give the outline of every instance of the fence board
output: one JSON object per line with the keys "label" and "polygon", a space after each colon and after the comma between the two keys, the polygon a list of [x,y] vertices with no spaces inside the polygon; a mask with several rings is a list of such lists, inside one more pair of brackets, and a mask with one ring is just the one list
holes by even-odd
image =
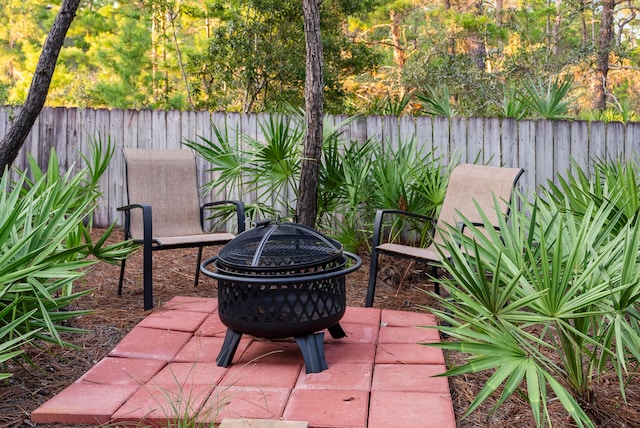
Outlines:
{"label": "fence board", "polygon": [[[569,170],[566,166],[570,165],[571,145],[571,129],[570,122],[562,120],[562,121],[552,122],[553,130],[552,128],[553,134],[554,147],[553,156],[554,156],[553,163],[555,168],[558,168],[558,173],[565,178],[567,178]],[[557,183],[557,179],[553,181]],[[556,176],[554,173],[554,180]]]}
{"label": "fence board", "polygon": [[591,162],[598,159],[603,160],[606,158],[606,139],[605,124],[601,122],[590,122],[589,149],[589,158]]}
{"label": "fence board", "polygon": [[192,111],[182,113],[181,131],[182,141],[202,142],[197,135],[196,128],[196,112]]}
{"label": "fence board", "polygon": [[450,122],[449,149],[451,153],[456,153],[460,155],[460,162],[473,162],[473,155],[470,160],[470,155],[468,151],[467,141],[467,118],[452,118]]}
{"label": "fence board", "polygon": [[[241,145],[244,144],[239,140],[242,133],[243,124],[241,123],[242,119],[241,115],[234,113],[229,114],[221,113],[212,117],[218,118],[214,120],[217,130],[224,135],[226,131],[226,137],[231,145],[231,147],[240,147],[244,150],[247,148]],[[240,189],[217,189],[218,194],[215,198],[220,199],[227,198],[236,199],[240,199]],[[256,138],[256,132],[251,132],[249,129],[256,128],[256,124],[251,125],[247,124],[247,128],[252,138]],[[254,114],[251,120],[256,121],[256,117]]]}
{"label": "fence board", "polygon": [[123,137],[122,148],[131,148],[138,147],[138,120],[140,116],[137,111],[131,110],[125,110],[124,115]]}
{"label": "fence board", "polygon": [[[85,119],[89,116],[93,119],[93,110],[82,109],[78,109],[67,114],[67,133],[69,144],[67,147],[67,166],[70,167],[74,165],[77,168],[84,164],[84,161],[80,155],[82,153],[86,153],[82,143],[87,137],[84,130],[84,125]],[[69,120],[70,116],[74,119]]]}
{"label": "fence board", "polygon": [[[624,157],[624,127],[622,123],[616,122],[611,122],[607,124],[606,129],[607,136],[606,137],[606,148],[607,158],[612,160],[616,159],[620,159]],[[620,138],[609,138],[608,135],[618,135],[623,136]]]}
{"label": "fence board", "polygon": [[364,142],[368,139],[367,130],[367,122],[365,118],[359,117],[351,123],[351,138],[360,142]]}
{"label": "fence board", "polygon": [[367,139],[373,139],[379,141],[383,141],[382,136],[383,138],[382,129],[382,118],[379,116],[369,116],[365,117],[367,133],[366,131]]}
{"label": "fence board", "polygon": [[398,118],[398,138],[400,142],[407,143],[414,141],[415,145],[415,137],[416,133],[414,117],[406,115]]}
{"label": "fence board", "polygon": [[520,165],[519,158],[518,129],[518,122],[514,119],[508,118],[501,121],[500,148],[497,148],[501,154],[501,164],[507,167],[516,167]]}
{"label": "fence board", "polygon": [[109,201],[109,218],[113,221],[121,215],[117,211],[117,207],[125,205],[125,188],[123,176],[124,174],[124,162],[122,154],[122,150],[124,142],[124,125],[125,111],[121,110],[110,110],[109,133],[108,137],[115,148],[114,154],[112,160],[112,168],[110,168],[110,177],[109,184],[110,188]]}
{"label": "fence board", "polygon": [[535,178],[535,182],[537,183],[546,185],[546,179],[551,177],[551,175],[547,174],[549,170],[553,170],[554,152],[553,122],[539,120],[535,122],[535,155],[536,159]]}
{"label": "fence board", "polygon": [[587,122],[571,122],[570,143],[570,162],[572,161],[576,164],[568,166],[573,173],[578,168],[585,170],[589,167],[589,155],[590,157],[588,140],[589,136],[589,128]]}
{"label": "fence board", "polygon": [[447,165],[452,156],[457,156],[460,154],[451,153],[449,144],[450,136],[449,119],[442,117],[435,117],[433,123],[434,128],[433,133],[433,146],[436,154],[440,156],[443,165]]}
{"label": "fence board", "polygon": [[535,146],[536,142],[535,137],[535,122],[528,120],[522,120],[519,125],[518,135],[519,157],[519,166],[524,169],[524,174],[519,180],[522,184],[523,192],[525,194],[531,190],[536,183],[536,165]]}
{"label": "fence board", "polygon": [[502,164],[501,145],[501,138],[500,134],[501,130],[500,118],[485,118],[481,119],[484,123],[483,142],[483,146],[482,150],[483,154],[483,162],[488,165],[499,166]]}
{"label": "fence board", "polygon": [[331,129],[335,131],[341,140],[345,141],[351,141],[353,137],[352,136],[352,129],[349,116],[343,115],[338,115],[334,116],[325,116],[324,121],[330,121],[334,124]]}
{"label": "fence board", "polygon": [[[212,117],[210,113],[206,111],[199,111],[201,112],[196,112],[194,126],[195,133],[197,141],[202,141],[201,138],[213,141],[212,121]],[[201,167],[198,170],[198,182],[200,186],[210,181],[211,173],[207,171],[207,168]]]}
{"label": "fence board", "polygon": [[175,149],[179,147],[179,142],[169,141],[167,139],[167,131],[166,112],[163,110],[151,110],[151,146],[155,149]]}
{"label": "fence board", "polygon": [[167,126],[166,135],[167,141],[170,142],[178,147],[182,147],[182,129],[181,120],[182,116],[180,111],[168,111],[166,115],[166,122]]}
{"label": "fence board", "polygon": [[77,164],[78,157],[80,156],[79,149],[80,141],[80,137],[78,134],[78,121],[79,109],[75,108],[67,109],[66,128],[64,131],[66,134],[66,144],[65,151],[66,167],[71,168],[75,164]]}
{"label": "fence board", "polygon": [[53,117],[52,130],[52,147],[55,147],[57,157],[62,171],[67,171],[67,148],[69,145],[69,141],[67,141],[67,135],[66,130],[68,126],[67,122],[68,120],[68,109],[55,109]]}
{"label": "fence board", "polygon": [[414,118],[415,140],[417,145],[422,148],[422,152],[425,154],[433,151],[434,149],[433,124],[430,116],[422,116]]}
{"label": "fence board", "polygon": [[398,148],[400,143],[398,136],[398,118],[394,116],[382,116],[382,139],[383,143],[388,145],[394,148],[394,150]]}
{"label": "fence board", "polygon": [[[467,120],[467,125],[466,130],[462,130],[466,135],[466,144],[467,162],[474,163],[483,163],[486,157],[490,155],[490,154],[486,152],[487,147],[485,146],[484,119],[482,118],[472,117]],[[464,145],[465,141],[461,139],[460,146]]]}
{"label": "fence board", "polygon": [[53,142],[53,124],[55,112],[50,109],[42,112],[38,119],[38,143],[32,152],[42,169],[47,169],[48,163]]}
{"label": "fence board", "polygon": [[[40,134],[40,124],[41,118],[39,116],[34,123],[30,132],[24,144],[28,147],[28,154],[37,162],[43,167],[42,161],[39,156]],[[25,170],[28,165],[24,165]]]}
{"label": "fence board", "polygon": [[626,128],[624,148],[625,148],[625,159],[635,159],[636,161],[640,161],[638,157],[640,153],[640,123],[629,123]]}
{"label": "fence board", "polygon": [[137,148],[153,148],[152,133],[152,125],[151,110],[141,110],[138,115],[137,128],[138,139],[137,140]]}

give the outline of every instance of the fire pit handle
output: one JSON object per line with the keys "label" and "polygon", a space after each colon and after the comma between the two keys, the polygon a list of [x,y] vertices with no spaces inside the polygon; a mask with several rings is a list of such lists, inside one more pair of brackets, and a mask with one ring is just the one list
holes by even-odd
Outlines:
{"label": "fire pit handle", "polygon": [[255,227],[267,226],[271,224],[271,220],[269,219],[262,219],[260,220],[256,220],[256,221],[252,223],[252,227],[257,228]]}
{"label": "fire pit handle", "polygon": [[[326,272],[322,272],[304,275],[304,281],[310,281],[321,280],[334,277],[335,276],[346,275],[358,269],[362,264],[361,258],[356,254],[345,251],[342,253],[354,262],[352,265],[343,269],[331,270]],[[265,284],[277,284],[298,283],[300,280],[300,276],[293,275],[289,276],[280,276],[272,277],[260,275],[253,277],[242,276],[242,282],[252,283],[253,282]],[[209,270],[208,266],[217,260],[219,256],[212,256],[200,264],[200,269],[203,274],[215,279],[231,281],[238,281],[238,275],[226,275],[219,272]]]}

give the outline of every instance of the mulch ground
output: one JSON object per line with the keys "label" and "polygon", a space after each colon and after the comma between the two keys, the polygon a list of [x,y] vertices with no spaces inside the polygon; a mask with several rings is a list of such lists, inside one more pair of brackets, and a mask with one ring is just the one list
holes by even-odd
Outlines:
{"label": "mulch ground", "polygon": [[[103,263],[95,264],[76,285],[76,290],[92,289],[91,293],[76,302],[73,309],[90,309],[92,313],[81,316],[71,322],[73,326],[84,329],[87,333],[64,336],[77,347],[69,349],[41,343],[28,346],[25,350],[29,361],[11,361],[0,371],[13,373],[12,377],[0,384],[0,427],[38,427],[61,428],[60,425],[36,425],[30,421],[30,413],[78,378],[104,357],[131,329],[147,315],[142,309],[141,251],[137,251],[128,261],[123,296],[116,295],[119,267]],[[498,396],[488,399],[478,410],[463,419],[463,414],[492,373],[480,373],[449,378],[458,427],[521,427],[534,426],[525,397],[515,394],[494,412]],[[192,286],[196,255],[193,249],[160,251],[154,252],[154,298],[158,307],[176,295],[216,297],[216,281],[203,275],[198,287]],[[414,270],[414,265],[394,259],[381,263],[375,306],[396,310],[423,311],[435,304],[423,290],[432,288],[425,276]],[[627,391],[628,405],[623,404],[615,377],[606,374],[596,384],[594,390],[597,412],[600,416],[599,427],[640,427],[640,384],[632,380]],[[369,271],[367,255],[363,255],[363,267],[347,277],[347,298],[349,306],[364,306]],[[553,402],[550,407],[553,427],[575,427],[559,403]],[[449,366],[463,363],[463,356],[457,353],[447,353],[445,357]],[[111,240],[121,239],[122,233],[116,230]],[[205,256],[215,255],[215,249],[209,249]]]}

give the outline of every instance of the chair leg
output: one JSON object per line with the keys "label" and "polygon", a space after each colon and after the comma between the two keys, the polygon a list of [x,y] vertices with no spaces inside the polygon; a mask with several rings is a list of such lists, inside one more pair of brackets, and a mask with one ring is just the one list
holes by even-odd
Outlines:
{"label": "chair leg", "polygon": [[127,258],[123,259],[121,263],[119,280],[118,289],[118,295],[120,296],[122,293],[123,284],[125,269],[126,259]]}
{"label": "chair leg", "polygon": [[152,279],[153,270],[152,251],[150,242],[147,246],[146,242],[143,246],[143,288],[144,310],[152,309],[154,305],[153,302]]}
{"label": "chair leg", "polygon": [[372,307],[373,303],[376,285],[377,276],[378,260],[379,256],[378,252],[374,248],[371,253],[370,272],[367,293],[366,298],[365,307]]}
{"label": "chair leg", "polygon": [[197,287],[199,283],[200,266],[202,261],[202,256],[203,248],[201,245],[198,249],[197,259],[195,277],[194,287]]}
{"label": "chair leg", "polygon": [[[432,272],[432,276],[434,279],[435,280],[437,277],[438,271],[438,267],[434,265],[431,265]],[[434,281],[434,288],[435,293],[441,296],[440,290],[440,286],[438,282],[436,281]]]}
{"label": "chair leg", "polygon": [[148,310],[153,308],[152,276],[153,272],[153,265],[152,254],[153,250],[152,213],[151,205],[142,205],[143,231],[143,288],[144,310]]}

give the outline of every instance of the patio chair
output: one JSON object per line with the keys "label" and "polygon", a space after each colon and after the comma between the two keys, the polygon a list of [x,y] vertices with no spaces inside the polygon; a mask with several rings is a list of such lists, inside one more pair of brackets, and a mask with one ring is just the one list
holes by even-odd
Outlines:
{"label": "patio chair", "polygon": [[[508,216],[508,207],[515,185],[524,170],[520,168],[508,168],[469,164],[460,164],[455,167],[450,176],[444,201],[437,219],[400,210],[386,209],[377,210],[375,218],[370,265],[370,274],[365,306],[369,307],[373,305],[380,254],[401,258],[410,259],[436,270],[442,259],[437,247],[443,244],[446,234],[441,232],[447,224],[456,227],[461,220],[461,215],[473,222],[486,227],[490,225],[482,225],[477,205],[489,219],[492,227],[496,227],[498,212]],[[432,240],[430,245],[426,248],[387,242],[382,243],[385,226],[384,218],[389,215],[405,216],[427,222],[434,226],[431,231]],[[500,211],[494,208],[494,200],[502,201]],[[439,288],[436,283],[435,291],[439,294]]]}
{"label": "patio chair", "polygon": [[[227,200],[211,202],[201,205],[198,188],[196,162],[194,154],[188,149],[142,149],[124,148],[124,154],[128,205],[116,209],[124,212],[124,237],[142,245],[143,251],[143,286],[145,310],[153,308],[152,281],[153,268],[152,251],[182,248],[198,248],[194,285],[198,284],[203,247],[224,244],[236,237],[233,233],[223,232],[209,233],[204,231],[204,216],[207,208],[216,205],[233,204],[235,207],[238,233],[244,231],[245,225],[244,204],[240,201]],[[118,292],[121,296],[125,269],[125,259],[121,264]]]}

